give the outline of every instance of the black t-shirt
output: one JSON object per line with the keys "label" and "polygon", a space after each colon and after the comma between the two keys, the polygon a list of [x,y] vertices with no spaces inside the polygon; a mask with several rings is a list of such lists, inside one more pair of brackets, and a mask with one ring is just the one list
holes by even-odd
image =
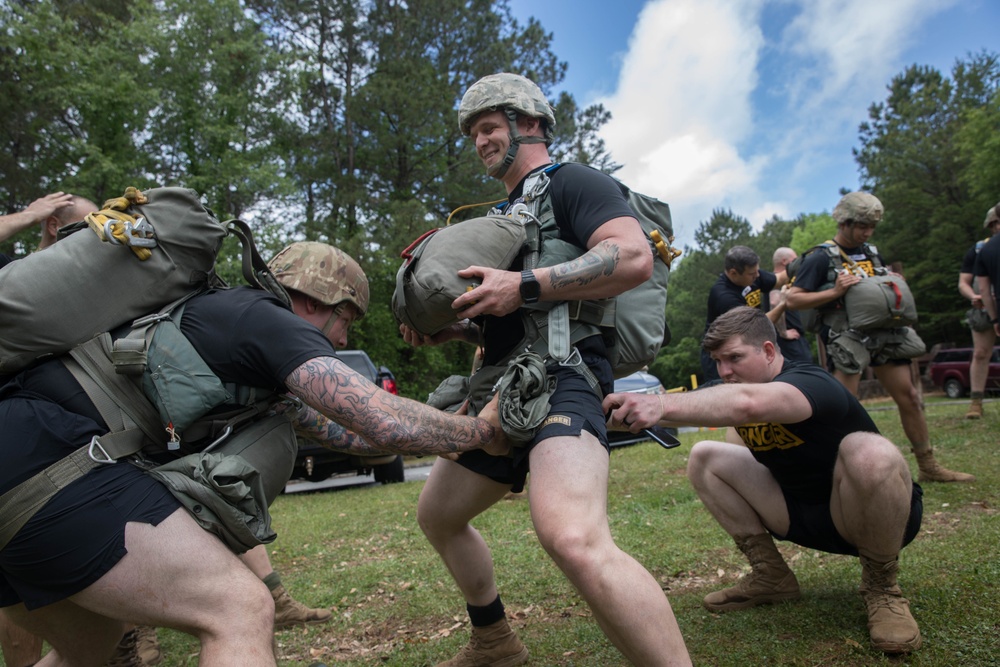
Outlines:
{"label": "black t-shirt", "polygon": [[978,254],[981,249],[990,239],[983,239],[985,240],[978,241],[967,251],[963,258],[960,270],[961,273],[975,274],[975,270]]}
{"label": "black t-shirt", "polygon": [[975,276],[988,276],[990,280],[997,302],[998,313],[1000,310],[1000,233],[992,237],[981,249],[976,260],[975,271]]}
{"label": "black t-shirt", "polygon": [[721,315],[737,307],[746,306],[766,310],[769,302],[767,295],[775,287],[777,280],[775,274],[761,269],[759,275],[752,284],[746,287],[741,287],[732,282],[725,273],[721,273],[710,290],[708,301],[708,308],[706,322],[706,331],[713,321]]}
{"label": "black t-shirt", "polygon": [[1000,234],[997,234],[987,241],[980,249],[975,261],[974,274],[977,276],[989,276],[992,283],[996,284],[997,280],[997,275],[1000,270]]}
{"label": "black t-shirt", "polygon": [[[584,249],[591,236],[601,225],[615,218],[636,216],[628,204],[622,185],[607,175],[581,164],[565,164],[550,173],[549,196],[552,202],[554,217],[562,239]],[[516,312],[500,318],[489,316],[484,319],[484,364],[492,365],[504,358],[525,336],[520,314]],[[591,337],[577,346],[582,353],[591,351],[602,356],[608,356],[600,337]],[[520,201],[526,176],[510,194],[508,200],[512,205]],[[511,268],[519,270],[520,265]]]}
{"label": "black t-shirt", "polygon": [[0,253],[0,268],[2,268],[16,259],[15,257],[10,256]]}
{"label": "black t-shirt", "polygon": [[[293,313],[276,298],[265,292],[245,287],[212,291],[189,300],[180,327],[208,365],[222,381],[285,392],[284,381],[292,370],[311,358],[336,355],[333,346],[318,329]],[[0,389],[0,460],[4,461],[0,475],[0,493],[85,444],[79,440],[84,434],[101,435],[107,431],[99,414],[80,386],[58,359],[39,364],[16,375]],[[66,411],[64,424],[34,424],[18,418],[17,423],[6,423],[2,400],[10,397],[30,398],[56,404]]]}
{"label": "black t-shirt", "polygon": [[825,370],[813,364],[796,363],[785,360],[782,370],[772,382],[786,382],[799,389],[812,406],[813,415],[802,422],[790,424],[762,423],[748,424],[736,427],[737,432],[753,453],[755,459],[768,468],[786,493],[809,503],[828,502],[832,488],[832,473],[840,443],[848,434],[860,431],[878,433],[878,429],[862,405],[844,386]]}

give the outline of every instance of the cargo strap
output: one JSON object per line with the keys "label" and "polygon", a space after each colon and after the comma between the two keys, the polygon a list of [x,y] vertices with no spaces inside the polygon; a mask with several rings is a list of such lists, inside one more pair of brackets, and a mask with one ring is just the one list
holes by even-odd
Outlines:
{"label": "cargo strap", "polygon": [[148,198],[135,187],[129,186],[122,197],[107,200],[100,211],[90,213],[84,218],[88,225],[102,241],[117,245],[127,245],[142,262],[152,257],[150,248],[157,246],[156,236],[152,226],[142,216],[136,217],[126,212],[132,205],[142,205],[148,203]]}

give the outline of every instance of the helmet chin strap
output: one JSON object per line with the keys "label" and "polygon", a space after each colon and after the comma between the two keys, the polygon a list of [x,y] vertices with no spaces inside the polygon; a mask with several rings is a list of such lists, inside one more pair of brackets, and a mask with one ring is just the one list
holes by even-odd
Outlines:
{"label": "helmet chin strap", "polygon": [[342,302],[335,307],[332,312],[331,315],[321,330],[325,337],[329,337],[329,334],[335,324],[338,320],[344,308],[344,303]]}
{"label": "helmet chin strap", "polygon": [[545,143],[545,139],[541,137],[527,136],[522,136],[517,129],[517,114],[512,108],[505,108],[504,112],[508,120],[509,128],[510,143],[507,151],[503,159],[495,164],[487,168],[487,173],[490,177],[497,178],[502,178],[506,173],[515,160],[518,149],[521,144]]}

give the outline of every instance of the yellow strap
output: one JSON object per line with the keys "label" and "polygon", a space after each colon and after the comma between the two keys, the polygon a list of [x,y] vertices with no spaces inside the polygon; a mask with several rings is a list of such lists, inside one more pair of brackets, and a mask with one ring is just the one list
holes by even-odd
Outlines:
{"label": "yellow strap", "polygon": [[488,205],[492,206],[500,203],[506,201],[506,199],[500,199],[494,201],[471,204],[461,206],[453,210],[449,215],[446,221],[446,225],[450,225],[450,221],[455,214],[460,211],[471,208]]}
{"label": "yellow strap", "polygon": [[[137,218],[125,212],[130,206],[148,203],[148,199],[143,193],[133,186],[129,186],[122,197],[113,198],[106,201],[102,210],[88,214],[85,219],[90,229],[104,242],[111,242],[105,233],[106,226],[112,237],[120,243],[128,246],[137,257],[143,261],[151,258],[151,252],[148,248],[132,246],[125,230],[125,222],[135,224]],[[114,221],[108,226],[108,221]]]}

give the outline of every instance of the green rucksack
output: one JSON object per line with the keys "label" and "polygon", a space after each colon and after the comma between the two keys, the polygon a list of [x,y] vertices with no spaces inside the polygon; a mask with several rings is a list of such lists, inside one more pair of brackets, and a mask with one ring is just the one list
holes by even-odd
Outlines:
{"label": "green rucksack", "polygon": [[[457,277],[457,271],[473,264],[507,270],[518,256],[522,256],[524,269],[557,264],[581,255],[585,250],[558,239],[548,189],[550,175],[563,165],[557,164],[531,175],[524,185],[524,203],[496,208],[487,215],[426,233],[403,253],[404,262],[398,272],[392,307],[397,319],[419,332],[430,335],[461,319],[461,314],[451,310],[451,302],[473,285],[471,280]],[[575,342],[600,332],[605,338],[615,376],[622,377],[650,364],[668,337],[665,309],[670,268],[679,251],[669,246],[674,238],[668,204],[621,186],[646,235],[654,262],[652,279],[614,298],[571,302],[540,302],[521,308],[526,334],[525,342],[516,346],[515,354],[527,346],[541,356],[564,362],[571,356]]]}
{"label": "green rucksack", "polygon": [[61,354],[99,334],[139,318],[210,284],[220,284],[212,269],[223,240],[229,233],[238,236],[244,244],[244,274],[250,283],[279,293],[263,262],[253,247],[248,226],[237,220],[221,223],[192,190],[174,187],[158,188],[142,192],[130,187],[123,196],[106,202],[103,210],[90,214],[87,221],[62,230],[59,243],[5,266],[0,278],[0,375],[13,374],[42,357]]}
{"label": "green rucksack", "polygon": [[861,282],[850,288],[842,298],[820,308],[800,311],[804,329],[818,333],[823,322],[823,314],[842,309],[847,328],[862,331],[897,328],[911,326],[917,322],[917,313],[914,298],[903,277],[891,274],[882,264],[875,246],[863,243],[862,248],[867,261],[871,263],[874,275],[869,276],[865,270],[847,255],[834,241],[830,240],[813,247],[791,262],[785,270],[792,284],[805,258],[817,251],[824,251],[828,258],[827,279],[816,291],[828,290],[835,284],[838,272],[845,269],[864,278]]}

